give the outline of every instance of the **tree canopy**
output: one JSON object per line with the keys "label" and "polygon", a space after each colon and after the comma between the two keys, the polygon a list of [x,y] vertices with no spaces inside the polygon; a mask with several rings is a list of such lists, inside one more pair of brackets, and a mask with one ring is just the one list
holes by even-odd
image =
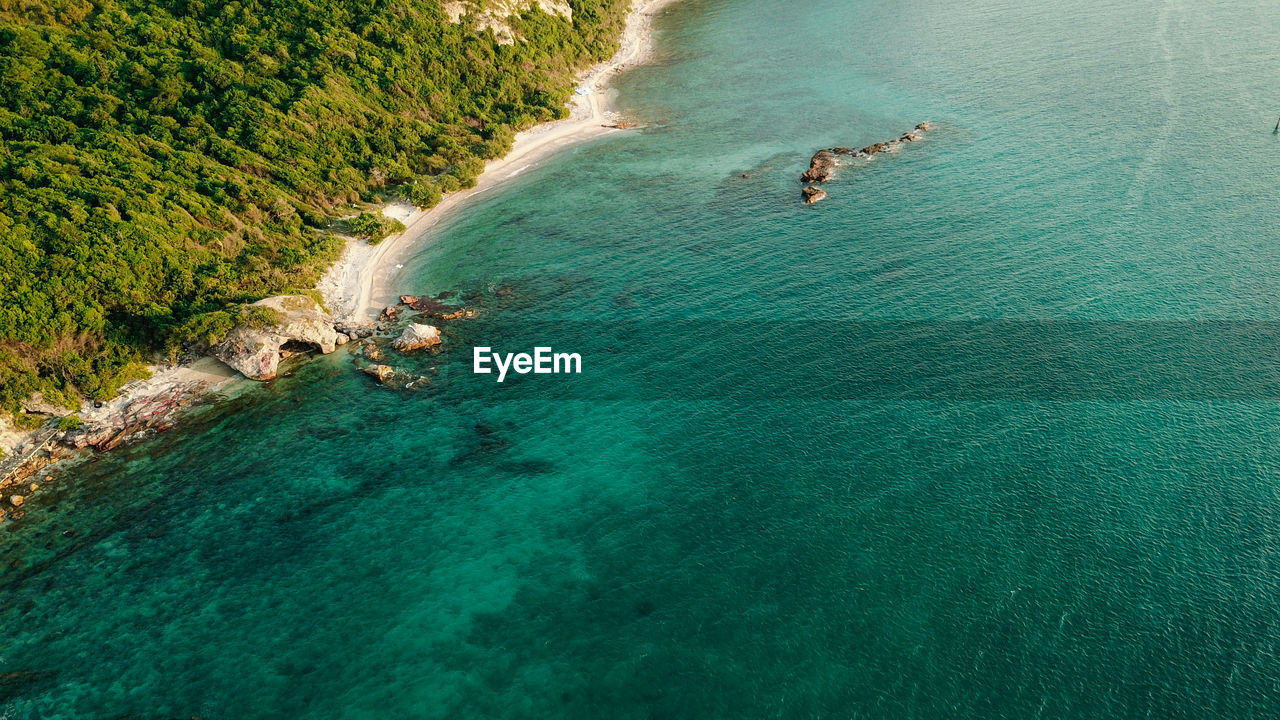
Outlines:
{"label": "tree canopy", "polygon": [[36,391],[68,403],[110,396],[154,350],[200,336],[202,327],[223,326],[235,307],[271,294],[312,287],[342,245],[325,227],[343,205],[383,197],[400,188],[411,201],[429,207],[447,192],[472,185],[486,160],[506,153],[517,129],[563,116],[576,71],[613,53],[625,16],[627,0],[570,0],[573,21],[532,8],[510,22],[519,42],[500,45],[492,31],[449,19],[437,0],[0,0],[0,410],[17,411],[19,400]]}

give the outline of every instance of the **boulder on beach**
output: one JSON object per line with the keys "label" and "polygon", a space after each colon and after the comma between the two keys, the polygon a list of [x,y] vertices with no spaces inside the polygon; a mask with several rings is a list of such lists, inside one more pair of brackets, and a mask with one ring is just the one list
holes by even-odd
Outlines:
{"label": "boulder on beach", "polygon": [[826,191],[814,186],[807,186],[802,189],[802,193],[806,205],[811,205],[827,197]]}
{"label": "boulder on beach", "polygon": [[338,332],[334,329],[333,318],[310,297],[303,295],[272,296],[251,305],[272,311],[273,321],[265,323],[242,324],[231,331],[225,340],[213,349],[214,356],[251,379],[268,380],[276,376],[283,347],[287,344],[296,344],[313,347],[326,354],[335,352]]}
{"label": "boulder on beach", "polygon": [[435,326],[413,323],[406,327],[402,334],[391,343],[392,347],[401,352],[408,352],[441,345],[440,332]]}

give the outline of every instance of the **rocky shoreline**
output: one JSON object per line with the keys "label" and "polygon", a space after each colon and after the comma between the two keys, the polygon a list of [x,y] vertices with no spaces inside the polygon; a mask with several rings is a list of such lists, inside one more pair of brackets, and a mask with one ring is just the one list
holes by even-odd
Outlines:
{"label": "rocky shoreline", "polygon": [[[351,354],[359,366],[369,352],[382,353],[380,340],[390,341],[411,310],[440,323],[475,316],[474,310],[449,306],[447,312],[430,303],[443,303],[446,295],[400,303],[373,323],[362,323],[366,309],[387,282],[394,255],[467,198],[519,173],[529,164],[568,145],[607,132],[635,127],[607,107],[607,78],[633,65],[645,62],[651,49],[653,19],[673,0],[648,0],[636,3],[628,15],[616,56],[583,73],[578,86],[584,90],[571,97],[569,119],[544,124],[519,133],[510,154],[490,162],[474,189],[452,193],[430,213],[411,209],[405,216],[409,230],[375,247],[352,240],[342,258],[327,272],[317,288],[341,320],[303,312],[294,328],[241,328],[207,356],[194,356],[180,365],[150,365],[151,378],[127,383],[112,400],[82,409],[79,413],[35,401],[27,416],[43,421],[35,430],[16,427],[0,415],[0,520],[21,513],[5,493],[24,487],[49,464],[76,451],[109,450],[136,436],[170,428],[181,411],[240,377],[231,367],[251,378],[266,380],[275,376],[283,359],[313,349],[327,354],[348,341],[364,340]],[[370,374],[387,386],[400,384],[404,374],[389,365]],[[307,296],[278,296],[253,304],[281,312],[280,303],[301,304]],[[416,349],[437,353],[441,346],[428,343]],[[401,386],[409,386],[426,379],[414,377]],[[415,330],[422,338],[432,335],[428,330]]]}
{"label": "rocky shoreline", "polygon": [[350,354],[355,367],[387,386],[414,389],[430,384],[430,378],[405,372],[388,359],[387,349],[403,355],[419,352],[439,353],[445,348],[440,328],[452,322],[478,317],[478,309],[446,303],[455,294],[445,291],[434,297],[401,296],[399,304],[386,307],[378,321],[366,323],[336,320],[309,295],[289,295],[267,298],[249,306],[269,310],[272,321],[239,325],[206,354],[175,367],[153,367],[153,377],[127,383],[116,397],[73,413],[35,398],[27,404],[29,416],[45,418],[40,428],[26,432],[9,431],[10,450],[0,461],[0,520],[21,518],[21,506],[48,476],[47,467],[79,452],[110,451],[130,440],[172,428],[184,411],[235,380],[270,381],[279,375],[281,362],[294,356],[317,352],[328,355],[349,342],[358,344]]}
{"label": "rocky shoreline", "polygon": [[933,128],[930,122],[922,122],[898,138],[888,141],[875,143],[859,149],[840,147],[819,150],[812,156],[809,168],[800,176],[800,180],[805,186],[802,190],[802,197],[806,205],[811,205],[827,197],[826,191],[815,186],[833,178],[839,165],[839,156],[849,156],[856,160],[869,160],[878,154],[898,152],[904,145],[923,139],[924,134]]}

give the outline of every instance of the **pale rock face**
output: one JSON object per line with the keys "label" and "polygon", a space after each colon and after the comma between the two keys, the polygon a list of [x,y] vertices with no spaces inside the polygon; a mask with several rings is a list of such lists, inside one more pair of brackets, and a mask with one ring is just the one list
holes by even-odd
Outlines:
{"label": "pale rock face", "polygon": [[434,326],[414,323],[407,326],[399,338],[392,341],[391,346],[398,351],[407,352],[429,347],[437,346],[441,343],[439,330]]}
{"label": "pale rock face", "polygon": [[31,431],[18,429],[13,426],[6,417],[0,414],[0,457],[10,454],[18,447],[24,443],[31,435]]}
{"label": "pale rock face", "polygon": [[279,364],[281,347],[290,341],[313,345],[326,354],[334,352],[339,341],[331,317],[312,298],[302,295],[268,297],[253,304],[275,310],[280,316],[280,322],[264,328],[238,327],[229,334],[226,340],[214,349],[214,356],[251,379],[268,380],[276,376]]}
{"label": "pale rock face", "polygon": [[22,400],[20,404],[24,412],[34,414],[38,414],[59,417],[68,413],[69,409],[60,407],[49,402],[44,399],[41,393],[37,392],[28,398]]}
{"label": "pale rock face", "polygon": [[540,7],[546,14],[559,15],[568,20],[572,20],[572,9],[567,0],[449,0],[442,5],[452,22],[459,22],[464,15],[470,14],[477,17],[477,30],[492,29],[497,37],[500,44],[513,44],[516,38],[506,19],[535,6]]}

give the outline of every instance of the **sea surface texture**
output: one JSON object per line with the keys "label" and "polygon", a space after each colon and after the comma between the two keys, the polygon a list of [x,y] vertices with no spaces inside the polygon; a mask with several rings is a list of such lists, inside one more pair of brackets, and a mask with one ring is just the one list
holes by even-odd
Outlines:
{"label": "sea surface texture", "polygon": [[[1262,718],[1280,715],[1280,140],[1272,131],[1280,112],[1280,16],[1273,2],[1014,1],[686,0],[658,22],[658,61],[617,79],[618,106],[648,126],[575,148],[482,195],[405,264],[396,290],[423,295],[453,290],[482,316],[448,326],[445,354],[394,360],[432,383],[417,390],[381,388],[356,370],[346,351],[293,366],[293,374],[203,410],[183,427],[58,474],[0,534],[0,718],[392,719],[397,718]],[[926,119],[935,129],[898,153],[842,167],[821,204],[802,206],[798,178],[816,149],[891,140]],[[583,355],[583,375],[473,376],[472,345],[514,353],[542,345]]]}

